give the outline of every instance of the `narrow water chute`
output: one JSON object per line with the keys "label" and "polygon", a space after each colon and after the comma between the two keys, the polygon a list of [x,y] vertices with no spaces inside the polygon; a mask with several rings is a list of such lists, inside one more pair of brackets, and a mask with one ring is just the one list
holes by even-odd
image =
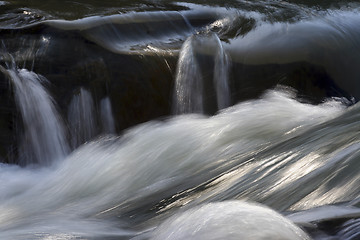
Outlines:
{"label": "narrow water chute", "polygon": [[113,114],[112,111],[112,106],[109,97],[104,97],[100,102],[100,112],[101,116],[102,132],[104,133],[115,134],[116,132]]}
{"label": "narrow water chute", "polygon": [[91,93],[84,88],[80,88],[79,92],[74,95],[69,106],[68,113],[68,121],[70,126],[71,134],[71,144],[74,149],[81,144],[92,139],[92,138],[96,136],[97,132],[97,124],[96,113],[93,99]]}
{"label": "narrow water chute", "polygon": [[53,100],[43,85],[47,81],[45,77],[36,74],[25,69],[11,69],[7,70],[11,82],[14,87],[16,103],[21,114],[24,125],[24,133],[20,138],[20,156],[19,161],[21,165],[25,165],[37,163],[43,165],[48,165],[56,161],[63,159],[69,152],[69,147],[66,140],[63,124],[60,116],[57,112]]}
{"label": "narrow water chute", "polygon": [[230,66],[231,64],[229,55],[228,55],[224,49],[220,40],[217,34],[213,34],[214,36],[217,47],[215,59],[214,70],[214,84],[217,98],[217,102],[218,110],[220,110],[230,106],[231,101],[230,99],[229,76]]}
{"label": "narrow water chute", "polygon": [[183,44],[182,48],[181,48],[176,71],[176,77],[175,82],[173,110],[175,114],[194,113],[203,113],[204,109],[203,104],[203,82],[199,64],[196,58],[193,47],[193,42],[195,39],[195,35],[188,38]]}

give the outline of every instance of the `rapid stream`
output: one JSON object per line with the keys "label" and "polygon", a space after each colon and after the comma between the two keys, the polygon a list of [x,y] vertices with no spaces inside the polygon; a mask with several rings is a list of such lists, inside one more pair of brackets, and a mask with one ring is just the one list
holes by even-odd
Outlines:
{"label": "rapid stream", "polygon": [[143,240],[275,239],[360,240],[360,107],[360,6],[357,2],[317,1],[215,1],[101,1],[19,1],[0,1],[0,240],[52,239],[122,239]]}

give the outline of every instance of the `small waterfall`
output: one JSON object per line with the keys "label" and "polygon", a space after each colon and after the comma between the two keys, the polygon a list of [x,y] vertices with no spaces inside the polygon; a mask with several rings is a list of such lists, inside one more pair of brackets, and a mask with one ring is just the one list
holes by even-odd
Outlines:
{"label": "small waterfall", "polygon": [[21,140],[19,153],[20,155],[19,164],[24,165],[38,163],[42,165],[48,165],[56,161],[65,157],[69,151],[69,148],[67,144],[61,119],[55,108],[53,100],[41,83],[48,81],[44,77],[36,74],[25,69],[17,70],[16,68],[11,70],[7,70],[14,88],[16,103],[22,117],[24,125],[24,135]]}
{"label": "small waterfall", "polygon": [[215,40],[217,44],[217,50],[215,59],[214,74],[214,84],[216,91],[217,101],[217,105],[219,110],[230,106],[230,96],[229,81],[230,59],[228,55],[224,50],[221,42],[217,34],[214,34]]}
{"label": "small waterfall", "polygon": [[71,144],[73,148],[74,148],[96,136],[97,132],[96,116],[95,111],[93,99],[90,92],[82,88],[80,88],[79,92],[75,95],[73,97],[69,106],[68,113],[68,119],[69,125],[71,132]]}
{"label": "small waterfall", "polygon": [[203,113],[203,88],[202,77],[200,71],[199,65],[195,57],[193,49],[193,42],[195,37],[191,35],[184,43],[181,49],[177,66],[175,85],[174,99],[174,103],[173,108],[175,114],[194,113]]}
{"label": "small waterfall", "polygon": [[100,101],[100,112],[101,116],[102,132],[105,133],[116,133],[114,120],[113,116],[111,103],[109,97],[106,97]]}
{"label": "small waterfall", "polygon": [[218,36],[214,33],[209,36],[203,36],[199,39],[195,39],[194,35],[188,38],[184,43],[181,49],[178,62],[175,83],[174,99],[173,110],[175,114],[194,113],[203,113],[204,111],[203,103],[204,99],[203,88],[203,77],[201,73],[200,66],[196,59],[194,51],[194,45],[201,47],[204,45],[213,52],[215,56],[214,61],[213,83],[216,96],[217,107],[219,110],[230,106],[229,72],[231,63],[228,54],[226,53]]}

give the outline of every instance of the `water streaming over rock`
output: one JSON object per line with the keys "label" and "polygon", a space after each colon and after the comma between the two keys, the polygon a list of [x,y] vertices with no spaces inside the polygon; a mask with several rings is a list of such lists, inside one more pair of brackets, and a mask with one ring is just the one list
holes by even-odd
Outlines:
{"label": "water streaming over rock", "polygon": [[183,44],[182,48],[181,48],[177,65],[175,84],[174,93],[174,97],[173,110],[175,114],[194,113],[202,113],[204,108],[203,103],[203,81],[199,65],[196,58],[193,47],[193,41],[195,41],[196,36],[194,35],[188,38]]}
{"label": "water streaming over rock", "polygon": [[71,132],[71,144],[73,148],[77,147],[81,144],[92,139],[92,138],[96,136],[97,132],[97,126],[96,121],[97,121],[95,108],[93,99],[90,92],[84,89],[85,88],[80,88],[79,92],[75,93],[70,103],[68,111],[68,119],[69,125]]}
{"label": "water streaming over rock", "polygon": [[229,85],[229,75],[230,67],[231,61],[230,63],[230,58],[226,52],[225,51],[219,38],[217,34],[212,35],[214,36],[216,43],[217,47],[217,51],[215,56],[214,73],[214,83],[216,91],[217,101],[217,105],[219,110],[230,106],[231,101],[230,97],[231,95]]}
{"label": "water streaming over rock", "polygon": [[174,94],[174,102],[173,106],[175,114],[192,113],[204,113],[204,104],[206,98],[211,98],[212,94],[206,93],[204,85],[210,85],[206,83],[206,79],[203,75],[203,68],[207,69],[208,66],[199,64],[197,57],[196,48],[200,48],[204,45],[209,45],[210,53],[214,55],[213,62],[214,69],[213,72],[213,87],[216,97],[217,109],[220,110],[229,106],[230,106],[230,97],[231,95],[229,85],[229,74],[231,63],[230,58],[224,49],[220,40],[216,33],[208,35],[193,35],[184,42],[181,49],[177,65]]}
{"label": "water streaming over rock", "polygon": [[187,239],[191,240],[204,239],[214,240],[221,239],[229,239],[233,240],[240,239],[274,239],[309,240],[310,238],[299,228],[287,219],[275,212],[262,206],[239,201],[227,201],[218,203],[210,203],[175,215],[160,225],[150,240],[158,240],[169,239],[178,240]]}
{"label": "water streaming over rock", "polygon": [[[318,107],[299,103],[282,92],[271,92],[262,99],[238,105],[213,117],[206,117],[198,115],[182,115],[165,122],[149,122],[128,130],[122,138],[105,138],[84,145],[77,149],[54,168],[36,170],[20,169],[14,166],[0,166],[2,180],[0,186],[2,192],[0,204],[1,213],[0,217],[1,237],[13,234],[17,237],[31,238],[32,229],[38,233],[45,232],[52,236],[58,233],[67,233],[71,236],[96,236],[100,238],[105,235],[120,236],[133,224],[143,223],[151,229],[157,221],[152,219],[158,211],[164,213],[164,217],[173,212],[186,201],[191,208],[199,202],[206,203],[207,192],[214,197],[224,198],[238,194],[244,194],[253,199],[264,197],[263,192],[243,192],[241,186],[237,188],[232,176],[241,178],[244,174],[254,172],[261,166],[261,161],[247,158],[253,154],[266,154],[266,149],[277,144],[285,139],[290,139],[318,124],[340,115],[344,110],[341,104],[333,102]],[[259,172],[268,180],[258,189],[266,192],[279,177],[275,172]],[[215,180],[205,192],[199,191],[184,192],[180,189],[195,188],[211,179]],[[156,207],[155,212],[140,210],[166,200],[171,202],[163,207]],[[113,216],[117,216],[119,221],[125,224],[117,229],[114,225]],[[239,171],[238,175],[222,174],[233,167]],[[217,189],[229,187],[232,191],[212,191],[211,185]],[[257,181],[253,183],[249,182],[248,188],[257,188]],[[305,171],[312,171],[313,166],[304,164]],[[264,159],[264,169],[272,160]],[[292,176],[284,172],[283,181]],[[254,107],[261,108],[261,112],[253,111]],[[285,199],[298,201],[299,197]],[[317,189],[315,181],[310,187]],[[287,162],[284,168],[293,166]],[[319,180],[327,180],[319,174]],[[282,114],[270,114],[276,111]],[[33,207],[28,208],[29,201]],[[43,179],[40,183],[36,183],[39,179]],[[234,155],[240,157],[231,159]],[[291,147],[297,147],[296,143]]]}
{"label": "water streaming over rock", "polygon": [[[262,239],[284,235],[307,240],[306,234],[316,240],[358,240],[360,231],[359,151],[360,94],[358,66],[360,62],[360,4],[349,1],[303,1],[297,0],[275,1],[219,1],[175,2],[166,0],[108,1],[47,1],[0,1],[0,160],[0,239],[8,240],[49,239],[128,239],[137,240],[160,239],[217,239],[253,236]],[[61,119],[67,119],[67,137]]]}
{"label": "water streaming over rock", "polygon": [[24,125],[24,133],[20,137],[19,163],[23,165],[34,164],[49,165],[56,161],[62,160],[69,153],[69,148],[66,139],[62,120],[57,112],[52,98],[43,85],[48,83],[44,77],[36,74],[25,69],[10,69],[6,71],[10,77],[11,82],[14,88],[17,107],[21,114]]}
{"label": "water streaming over rock", "polygon": [[101,100],[100,105],[101,122],[102,128],[102,132],[105,133],[115,134],[116,132],[114,120],[112,110],[112,106],[109,97],[105,97],[105,98]]}

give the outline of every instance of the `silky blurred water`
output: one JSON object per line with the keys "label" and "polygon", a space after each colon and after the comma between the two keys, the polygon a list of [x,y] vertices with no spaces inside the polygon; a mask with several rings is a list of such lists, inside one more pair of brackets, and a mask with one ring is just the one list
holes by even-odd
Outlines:
{"label": "silky blurred water", "polygon": [[359,122],[360,114],[358,100],[360,96],[359,76],[360,50],[359,3],[348,1],[199,1],[193,3],[182,1],[51,1],[0,1],[0,208],[0,239],[7,239],[324,239],[357,239],[359,234]]}

